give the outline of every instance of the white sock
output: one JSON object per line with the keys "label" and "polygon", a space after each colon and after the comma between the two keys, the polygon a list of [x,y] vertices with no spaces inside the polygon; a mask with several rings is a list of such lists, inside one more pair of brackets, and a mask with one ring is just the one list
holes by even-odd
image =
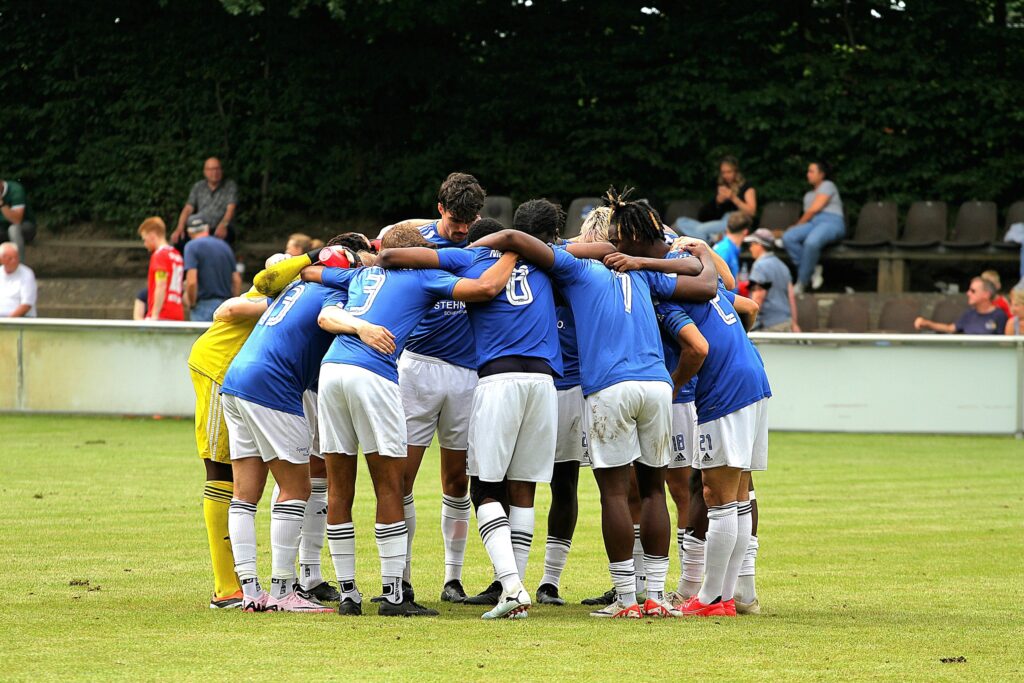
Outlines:
{"label": "white sock", "polygon": [[618,600],[625,606],[637,604],[635,588],[635,578],[634,561],[632,559],[622,561],[609,563],[609,569],[614,587],[615,587]]}
{"label": "white sock", "polygon": [[411,570],[412,548],[416,525],[416,513],[413,493],[404,497],[403,504],[404,519],[406,526],[408,535],[405,564],[403,572],[403,579],[411,583]]}
{"label": "white sock", "polygon": [[728,563],[722,590],[722,600],[726,601],[734,598],[735,591],[738,575],[748,549],[752,526],[751,507],[749,501],[742,501],[737,504],[737,530],[735,544]]}
{"label": "white sock", "polygon": [[644,554],[642,544],[640,538],[640,524],[633,524],[634,535],[633,562],[635,574],[635,592],[639,593],[645,591],[646,573],[644,563]]}
{"label": "white sock", "polygon": [[759,547],[757,536],[751,535],[739,574],[734,595],[737,602],[750,603],[757,599],[755,581],[755,565]]}
{"label": "white sock", "polygon": [[444,545],[445,563],[445,583],[456,579],[461,582],[471,510],[471,502],[469,494],[460,498],[442,495],[441,526]]}
{"label": "white sock", "polygon": [[719,506],[708,507],[708,530],[706,534],[705,553],[705,572],[703,582],[698,594],[699,601],[703,604],[710,604],[722,597],[722,589],[730,558],[736,542],[737,526],[736,501]]}
{"label": "white sock", "polygon": [[307,505],[306,501],[300,500],[277,501],[271,507],[271,523],[270,534],[272,565],[272,596],[281,597],[290,591],[295,580],[295,565],[299,546],[302,524]]}
{"label": "white sock", "polygon": [[520,580],[524,580],[532,542],[535,520],[535,512],[533,507],[523,507],[509,506],[509,520],[511,532],[511,538],[515,559]]}
{"label": "white sock", "polygon": [[685,597],[689,597],[696,594],[699,590],[703,579],[705,552],[705,541],[694,536],[691,531],[684,531],[681,556],[682,568],[682,573],[677,591]]}
{"label": "white sock", "polygon": [[311,478],[311,494],[307,504],[301,530],[299,551],[300,581],[303,588],[308,590],[323,582],[321,567],[321,555],[324,544],[327,513],[327,478]]}
{"label": "white sock", "polygon": [[258,505],[233,498],[229,504],[228,521],[229,535],[233,552],[235,571],[238,576],[244,590],[247,586],[256,591],[253,595],[258,595],[260,589],[258,582],[252,583],[257,579],[255,517]]}
{"label": "white sock", "polygon": [[500,502],[492,502],[481,505],[477,509],[478,529],[486,550],[494,568],[496,580],[500,581],[505,591],[510,592],[521,583],[511,539],[511,532],[510,523]]}
{"label": "white sock", "polygon": [[404,521],[387,524],[375,523],[375,533],[381,565],[382,585],[382,594],[390,603],[397,604],[402,602],[403,597],[401,581],[405,563],[405,554],[408,543],[407,538],[408,534]]}
{"label": "white sock", "polygon": [[660,601],[664,599],[665,583],[669,565],[669,560],[668,556],[657,556],[645,554],[643,559],[646,572],[646,598]]}
{"label": "white sock", "polygon": [[544,573],[539,585],[550,584],[557,588],[560,584],[560,577],[566,565],[571,546],[571,539],[563,539],[549,536],[545,542]]}
{"label": "white sock", "polygon": [[347,523],[328,525],[327,530],[328,543],[336,574],[343,600],[348,597],[356,602],[361,602],[361,596],[356,586],[355,577],[355,548],[354,525],[351,521]]}

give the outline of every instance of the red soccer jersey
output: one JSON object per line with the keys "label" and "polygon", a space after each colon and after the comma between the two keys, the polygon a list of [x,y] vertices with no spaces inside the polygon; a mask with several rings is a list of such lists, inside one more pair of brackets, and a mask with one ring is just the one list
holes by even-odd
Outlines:
{"label": "red soccer jersey", "polygon": [[170,245],[164,245],[156,250],[151,256],[148,277],[147,316],[152,312],[158,272],[162,279],[166,279],[168,284],[166,297],[162,309],[156,313],[159,320],[183,320],[184,315],[182,300],[184,268],[182,256]]}

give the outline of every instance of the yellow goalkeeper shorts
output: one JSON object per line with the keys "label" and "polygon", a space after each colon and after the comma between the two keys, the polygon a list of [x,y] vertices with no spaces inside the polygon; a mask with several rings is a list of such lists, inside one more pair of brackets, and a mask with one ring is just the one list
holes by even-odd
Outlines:
{"label": "yellow goalkeeper shorts", "polygon": [[228,433],[223,414],[220,394],[221,386],[211,378],[191,370],[191,376],[196,396],[195,421],[195,433],[198,452],[201,458],[212,460],[219,463],[230,464]]}

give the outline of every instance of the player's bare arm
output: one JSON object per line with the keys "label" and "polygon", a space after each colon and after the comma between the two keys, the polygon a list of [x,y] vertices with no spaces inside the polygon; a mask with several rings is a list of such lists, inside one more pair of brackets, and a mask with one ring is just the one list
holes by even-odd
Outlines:
{"label": "player's bare arm", "polygon": [[488,301],[492,299],[505,289],[519,256],[516,252],[507,251],[477,279],[462,278],[456,284],[452,293],[452,299],[469,302],[477,302]]}
{"label": "player's bare arm", "polygon": [[404,248],[391,248],[382,250],[378,255],[376,265],[386,269],[406,268],[419,269],[440,268],[438,252],[434,249],[423,247],[406,247]]}
{"label": "player's bare arm", "polygon": [[501,251],[513,251],[518,254],[524,259],[544,269],[550,269],[554,264],[554,255],[550,246],[538,239],[521,231],[507,229],[488,235],[474,243],[469,247],[484,247]]}
{"label": "player's bare arm", "polygon": [[230,322],[257,319],[268,309],[268,299],[254,300],[245,296],[237,296],[223,302],[214,312],[214,321]]}
{"label": "player's bare arm", "polygon": [[757,303],[749,298],[737,295],[735,298],[733,305],[737,313],[740,317],[746,330],[750,331],[755,323],[759,311],[759,307]]}
{"label": "player's bare arm", "polygon": [[704,267],[698,259],[679,258],[675,259],[655,258],[632,256],[618,252],[614,252],[604,257],[603,261],[605,265],[611,269],[621,272],[632,270],[644,270],[684,276],[698,276]]}
{"label": "player's bare arm", "polygon": [[318,317],[318,323],[323,330],[336,334],[355,334],[368,346],[381,353],[388,355],[394,353],[395,349],[394,335],[385,327],[370,323],[352,314],[339,306],[333,306],[323,309]]}
{"label": "player's bare arm", "polygon": [[617,253],[614,246],[608,242],[594,242],[590,243],[571,243],[566,245],[566,251],[575,257],[581,259],[585,259],[602,260],[615,253]]}
{"label": "player's bare arm", "polygon": [[152,308],[147,316],[148,319],[157,320],[159,317],[165,303],[169,284],[169,277],[167,271],[157,271],[154,276],[155,278],[155,283]]}
{"label": "player's bare arm", "polygon": [[[694,256],[701,261],[702,269],[698,275],[692,277],[680,276],[676,278],[676,284],[672,299],[698,302],[709,301],[716,296],[718,289],[718,275],[714,260],[711,255],[712,251],[705,245],[692,245],[685,248]],[[693,260],[691,259],[674,259],[678,260]]]}
{"label": "player's bare arm", "polygon": [[678,393],[682,387],[694,377],[702,366],[707,356],[709,349],[708,343],[695,324],[690,323],[680,330],[677,336],[677,342],[680,348],[680,356],[676,368],[671,372],[674,388],[674,394]]}
{"label": "player's bare arm", "polygon": [[684,236],[674,241],[672,245],[672,251],[678,251],[683,250],[686,246],[690,246],[696,244],[701,244],[708,248],[715,263],[716,268],[719,274],[722,279],[726,289],[733,290],[737,287],[734,276],[722,257],[716,252],[704,241],[693,237]]}

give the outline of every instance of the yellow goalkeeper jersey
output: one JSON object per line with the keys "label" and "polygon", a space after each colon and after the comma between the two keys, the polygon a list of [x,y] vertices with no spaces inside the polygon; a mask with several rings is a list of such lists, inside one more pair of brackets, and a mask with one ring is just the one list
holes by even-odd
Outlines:
{"label": "yellow goalkeeper jersey", "polygon": [[[222,384],[228,368],[254,328],[259,319],[242,319],[229,322],[215,320],[204,334],[199,337],[193,345],[188,360],[189,368],[213,380],[218,384]],[[244,297],[256,300],[268,298],[258,292],[254,287],[245,293]]]}

